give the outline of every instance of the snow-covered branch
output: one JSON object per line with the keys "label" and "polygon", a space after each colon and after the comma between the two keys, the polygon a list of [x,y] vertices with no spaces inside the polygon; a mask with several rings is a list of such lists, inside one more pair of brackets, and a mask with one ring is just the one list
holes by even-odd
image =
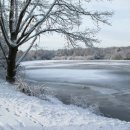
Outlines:
{"label": "snow-covered branch", "polygon": [[[82,26],[82,18],[84,17],[88,17],[88,19],[96,22],[97,23],[101,22],[106,24],[110,24],[108,21],[108,17],[111,17],[112,13],[113,12],[106,11],[102,12],[91,10],[93,11],[89,10],[84,6],[87,5],[90,1],[82,1],[86,5],[82,6],[81,1],[80,2],[77,0],[73,1],[69,0],[68,1],[64,0],[54,0],[52,4],[52,1],[32,0],[25,0],[27,1],[19,0],[11,0],[6,6],[10,5],[10,8],[8,12],[7,10],[6,16],[10,17],[7,21],[3,18],[2,13],[6,11],[1,11],[1,24],[2,32],[9,46],[18,47],[36,36],[43,34],[50,31],[51,32],[59,32],[65,35],[71,42],[75,39],[77,40],[77,39],[76,37],[73,37],[73,40],[71,39],[73,35],[69,35],[69,34],[80,34],[80,39],[78,39],[79,40],[86,43],[86,40],[85,40],[84,41],[84,36],[88,36],[85,39],[88,39],[88,37],[90,34],[89,32],[88,35],[83,35],[87,33],[86,32],[82,30],[82,31],[77,30],[77,33],[76,33],[75,28],[77,25],[78,29],[81,24]],[[5,22],[9,22],[9,23],[10,33],[8,37],[8,33],[4,24]],[[91,39],[87,41],[91,43],[97,41],[96,38],[94,41],[94,38],[89,38]],[[61,31],[54,31],[55,29]],[[82,34],[82,39],[81,37]],[[13,37],[13,42],[12,40]]]}

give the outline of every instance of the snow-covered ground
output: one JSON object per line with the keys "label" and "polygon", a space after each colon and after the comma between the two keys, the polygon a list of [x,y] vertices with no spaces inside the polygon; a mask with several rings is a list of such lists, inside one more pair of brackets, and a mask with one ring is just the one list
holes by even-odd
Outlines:
{"label": "snow-covered ground", "polygon": [[73,105],[65,105],[56,99],[48,96],[46,100],[42,100],[35,97],[31,97],[27,96],[24,94],[19,92],[14,89],[14,86],[11,86],[7,83],[2,80],[0,80],[0,130],[130,130],[130,122],[121,121],[116,119],[108,118],[96,115],[88,108],[84,109]]}

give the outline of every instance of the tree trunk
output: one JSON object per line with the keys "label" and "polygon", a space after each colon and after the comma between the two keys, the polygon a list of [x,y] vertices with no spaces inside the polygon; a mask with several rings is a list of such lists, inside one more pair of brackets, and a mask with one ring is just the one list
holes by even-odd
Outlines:
{"label": "tree trunk", "polygon": [[7,71],[6,80],[10,83],[14,83],[15,82],[16,70],[16,58],[18,49],[16,48],[10,47],[9,49],[9,53],[7,61]]}

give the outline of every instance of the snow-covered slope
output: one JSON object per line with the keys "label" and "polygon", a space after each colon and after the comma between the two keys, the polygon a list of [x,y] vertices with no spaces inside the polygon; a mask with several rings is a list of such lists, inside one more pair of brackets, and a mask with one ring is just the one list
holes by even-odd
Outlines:
{"label": "snow-covered slope", "polygon": [[14,87],[9,85],[10,84],[3,82],[5,81],[0,80],[0,130],[130,130],[130,122],[126,122],[115,119],[105,118],[107,117],[97,116],[98,115],[92,113],[89,109],[83,109],[72,105],[68,105],[68,106],[63,104],[59,101],[57,99],[48,97],[48,100],[41,100],[35,97],[30,97],[23,94],[15,90]]}

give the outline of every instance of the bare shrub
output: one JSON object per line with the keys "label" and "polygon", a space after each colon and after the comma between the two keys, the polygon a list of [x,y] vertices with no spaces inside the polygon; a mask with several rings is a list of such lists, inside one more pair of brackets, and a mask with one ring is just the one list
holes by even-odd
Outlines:
{"label": "bare shrub", "polygon": [[46,99],[46,95],[48,92],[47,93],[47,88],[45,88],[45,84],[41,85],[36,85],[38,86],[34,85],[31,85],[23,80],[21,79],[17,79],[17,83],[15,85],[17,90],[26,94],[29,96],[33,96],[37,97],[41,99]]}
{"label": "bare shrub", "polygon": [[101,115],[101,112],[100,112],[98,103],[91,104],[88,100],[89,99],[85,96],[71,96],[71,103],[75,105],[83,108],[87,108],[92,111],[92,112],[96,114]]}

